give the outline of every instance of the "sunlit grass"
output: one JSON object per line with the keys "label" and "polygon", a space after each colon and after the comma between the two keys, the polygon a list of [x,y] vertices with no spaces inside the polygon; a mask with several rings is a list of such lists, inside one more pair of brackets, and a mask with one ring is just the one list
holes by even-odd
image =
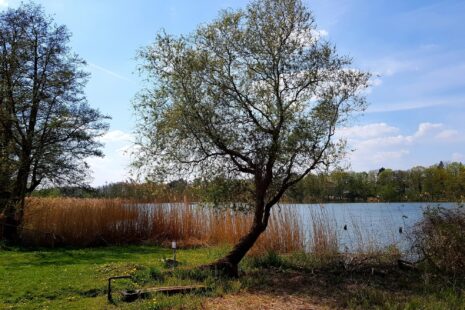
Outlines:
{"label": "sunlit grass", "polygon": [[[256,303],[254,292],[271,300],[290,296],[329,308],[377,309],[465,309],[464,285],[458,282],[452,288],[447,281],[431,276],[427,282],[423,280],[427,274],[398,270],[396,263],[396,256],[391,253],[369,258],[365,257],[352,261],[350,266],[341,266],[340,257],[322,260],[318,254],[296,253],[281,255],[271,251],[262,256],[247,257],[241,265],[241,277],[237,279],[216,278],[214,274],[194,268],[221,257],[230,247],[209,247],[178,250],[177,257],[182,264],[174,270],[164,265],[163,258],[172,257],[171,249],[154,246],[111,246],[98,248],[30,250],[19,248],[0,249],[0,309],[142,309],[204,309],[213,298],[221,305],[221,296],[235,294],[249,298],[251,304]],[[122,302],[119,296],[120,290],[186,284],[204,284],[210,289],[205,292],[192,294],[167,296],[155,293],[150,298],[129,303]],[[116,306],[106,300],[107,278],[116,275],[131,275],[135,279],[114,281],[113,289]],[[385,270],[386,274],[373,273],[372,270]]]}
{"label": "sunlit grass", "polygon": [[[53,309],[59,308],[74,309],[102,309],[108,306],[106,294],[107,282],[108,277],[118,275],[132,275],[136,279],[135,283],[128,280],[114,281],[116,299],[121,289],[139,287],[150,285],[155,286],[160,284],[152,276],[158,272],[171,271],[164,266],[162,259],[172,255],[171,250],[159,247],[149,246],[128,246],[123,247],[88,248],[84,249],[58,249],[34,251],[16,250],[0,251],[0,309],[14,307],[29,309],[33,309],[49,307]],[[180,250],[177,255],[182,267],[188,269],[216,259],[223,255],[227,248],[209,248]],[[164,277],[163,285],[179,285],[191,283],[195,281],[175,276]],[[181,297],[174,297],[174,301],[158,295],[159,303],[177,303],[176,299]],[[142,305],[146,306],[150,305],[152,301],[145,301],[126,306],[136,309]]]}

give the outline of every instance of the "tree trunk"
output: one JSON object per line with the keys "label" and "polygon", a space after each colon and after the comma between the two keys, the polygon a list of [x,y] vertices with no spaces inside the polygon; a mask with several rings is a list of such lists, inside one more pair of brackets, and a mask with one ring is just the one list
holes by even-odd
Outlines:
{"label": "tree trunk", "polygon": [[13,200],[3,201],[5,205],[3,209],[3,213],[0,219],[0,227],[1,231],[0,231],[2,239],[3,239],[9,243],[13,243],[15,244],[19,242],[20,238],[20,226],[22,223],[22,217],[17,212],[16,207],[20,202]]}
{"label": "tree trunk", "polygon": [[261,234],[266,230],[267,224],[267,219],[265,223],[261,215],[265,210],[261,209],[262,212],[256,212],[253,224],[249,232],[239,240],[239,241],[234,247],[226,256],[211,264],[205,267],[209,269],[218,271],[229,277],[238,277],[238,266],[240,262],[255,243]]}
{"label": "tree trunk", "polygon": [[8,198],[4,200],[3,213],[2,219],[0,222],[3,233],[3,239],[10,243],[19,243],[20,239],[20,228],[23,223],[25,198],[27,193],[28,173],[30,166],[30,162],[28,159],[28,155],[24,155],[22,161],[23,163],[19,169],[14,184],[13,189]]}
{"label": "tree trunk", "polygon": [[265,199],[267,188],[271,182],[271,178],[264,180],[259,175],[255,175],[255,185],[256,187],[255,192],[256,196],[254,218],[252,226],[249,232],[244,236],[240,240],[226,256],[211,264],[201,268],[218,271],[229,277],[238,277],[238,266],[240,262],[255,243],[261,234],[265,231],[268,224],[272,204],[265,204]]}
{"label": "tree trunk", "polygon": [[2,233],[2,237],[7,243],[16,244],[20,241],[19,232],[20,221],[13,216],[5,216],[0,223],[0,228],[1,226],[3,230]]}

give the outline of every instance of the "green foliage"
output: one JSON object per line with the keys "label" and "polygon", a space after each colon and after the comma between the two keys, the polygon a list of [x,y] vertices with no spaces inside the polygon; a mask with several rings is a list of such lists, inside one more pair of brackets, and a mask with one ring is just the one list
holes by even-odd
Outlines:
{"label": "green foliage", "polygon": [[[465,165],[457,162],[445,163],[442,169],[435,165],[427,168],[417,167],[402,171],[394,171],[386,168],[382,171],[356,172],[337,170],[331,173],[309,174],[300,182],[291,187],[284,197],[284,201],[301,203],[316,202],[345,201],[366,201],[372,199],[383,201],[424,201],[428,202],[441,201],[463,201],[465,190]],[[249,205],[242,202],[248,201],[253,185],[251,180],[218,177],[211,180],[205,179],[197,179],[192,182],[179,180],[168,183],[114,183],[96,188],[68,187],[42,189],[35,192],[34,196],[47,197],[93,197],[134,199],[151,202],[183,202],[185,195],[190,201],[197,202],[201,201],[216,206],[230,207],[241,210],[247,209]],[[440,175],[443,181],[437,182],[438,177],[433,175]]]}
{"label": "green foliage", "polygon": [[249,180],[227,178],[223,176],[218,176],[211,180],[202,180],[198,179],[193,182],[192,187],[193,196],[196,200],[212,206],[216,208],[229,208],[240,211],[246,211],[250,209],[251,194],[253,193],[253,183]]}
{"label": "green foliage", "polygon": [[149,274],[151,279],[162,282],[164,279],[164,274],[156,267],[150,267],[149,270]]}
{"label": "green foliage", "polygon": [[[463,201],[465,190],[465,165],[457,162],[445,163],[442,169],[437,164],[427,168],[421,167],[414,167],[408,170],[396,171],[385,169],[381,171],[355,172],[338,170],[329,173],[309,174],[300,182],[291,187],[284,197],[284,201],[301,203],[316,202],[345,201],[366,201],[372,199],[383,201],[424,201],[428,202],[441,201]],[[93,197],[134,199],[151,202],[183,202],[185,197],[194,202],[203,202],[216,206],[230,207],[241,210],[247,209],[249,205],[243,202],[249,201],[253,185],[251,180],[217,177],[211,180],[205,179],[197,179],[192,182],[179,180],[168,183],[113,183],[93,189],[89,188],[75,187],[48,188],[39,190],[33,195],[43,197]],[[438,178],[443,180],[437,183]]]}
{"label": "green foliage", "polygon": [[267,207],[266,214],[290,186],[298,182],[311,171],[336,163],[344,153],[345,143],[334,138],[335,129],[343,124],[357,111],[364,110],[366,103],[362,92],[368,85],[370,74],[353,68],[350,58],[338,55],[334,46],[319,36],[312,14],[301,1],[289,0],[251,1],[245,9],[222,11],[214,21],[199,27],[189,35],[176,37],[162,32],[158,34],[154,43],[140,50],[141,70],[150,83],[139,94],[134,105],[139,118],[138,127],[139,156],[134,165],[147,174],[150,179],[170,179],[187,175],[215,181],[214,187],[208,187],[206,198],[215,203],[234,195],[238,179],[254,180],[251,187],[253,194],[241,191],[240,201]]}
{"label": "green foliage", "polygon": [[357,201],[366,201],[370,199],[390,202],[403,201],[463,201],[465,190],[465,164],[454,162],[440,165],[434,165],[428,168],[418,167],[403,171],[399,170],[383,169],[379,171],[361,172],[349,172],[337,170],[332,172],[315,175],[311,174],[307,176],[298,184],[289,190],[287,197],[290,201],[297,202]]}
{"label": "green foliage", "polygon": [[248,259],[248,265],[253,268],[268,268],[272,267],[281,269],[285,269],[289,267],[289,264],[284,258],[274,251],[269,251],[263,255],[257,256],[252,257]]}
{"label": "green foliage", "polygon": [[439,207],[435,208],[430,208],[425,211],[423,220],[417,226],[414,232],[414,247],[420,255],[426,259],[426,263],[431,265],[435,271],[452,275],[453,277],[465,275],[465,210],[463,206],[449,209]]}
{"label": "green foliage", "polygon": [[73,52],[70,47],[70,33],[65,26],[56,24],[52,17],[45,14],[42,7],[32,3],[22,3],[16,8],[9,8],[0,12],[0,211],[5,217],[7,228],[3,229],[4,237],[12,241],[17,241],[18,237],[16,227],[22,224],[23,210],[21,206],[24,198],[40,185],[49,184],[81,184],[86,183],[88,168],[85,159],[90,156],[103,156],[101,150],[102,144],[97,139],[108,130],[107,118],[97,110],[89,106],[83,91],[89,75],[83,68],[86,62]]}

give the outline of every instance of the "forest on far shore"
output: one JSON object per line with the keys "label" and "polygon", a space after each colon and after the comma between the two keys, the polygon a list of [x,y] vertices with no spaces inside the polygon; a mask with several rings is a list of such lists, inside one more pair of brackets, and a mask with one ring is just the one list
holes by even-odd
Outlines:
{"label": "forest on far shore", "polygon": [[[407,170],[395,170],[384,168],[367,172],[357,172],[338,170],[327,173],[309,174],[301,182],[289,189],[285,196],[281,201],[289,203],[353,202],[416,202],[463,201],[465,196],[465,165],[459,162],[441,163],[427,167],[418,166]],[[132,199],[150,202],[168,202],[205,201],[216,204],[245,201],[245,197],[251,184],[251,180],[233,180],[226,178],[218,178],[209,181],[197,179],[189,182],[181,179],[165,183],[148,182],[144,183],[130,182],[117,182],[94,188],[89,186],[65,187],[54,187],[42,188],[32,195],[42,197],[112,198]]]}

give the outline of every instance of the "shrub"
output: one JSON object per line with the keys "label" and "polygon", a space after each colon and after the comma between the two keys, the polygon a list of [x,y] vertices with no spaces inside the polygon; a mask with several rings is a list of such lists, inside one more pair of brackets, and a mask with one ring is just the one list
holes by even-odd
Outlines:
{"label": "shrub", "polygon": [[465,209],[461,206],[454,208],[444,208],[440,207],[434,208],[429,208],[425,211],[423,220],[416,225],[413,234],[414,239],[413,245],[416,252],[438,271],[454,275],[465,274]]}
{"label": "shrub", "polygon": [[272,250],[271,250],[260,256],[251,257],[250,261],[250,265],[251,267],[260,268],[268,268],[272,267],[281,269],[285,269],[289,267],[288,264],[283,257],[282,257],[276,252]]}

